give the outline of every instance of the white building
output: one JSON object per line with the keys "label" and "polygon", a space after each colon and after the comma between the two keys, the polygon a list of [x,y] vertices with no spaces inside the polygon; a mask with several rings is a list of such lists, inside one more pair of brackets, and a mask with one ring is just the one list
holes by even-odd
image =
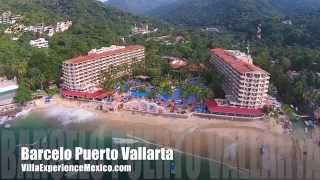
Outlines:
{"label": "white building", "polygon": [[45,29],[44,25],[42,24],[38,24],[40,25],[33,26],[29,26],[24,29],[24,31],[29,32],[40,33],[40,34],[44,33]]}
{"label": "white building", "polygon": [[[91,91],[99,87],[101,83],[105,81],[103,74],[111,70],[114,70],[112,76],[114,78],[122,77],[122,76],[132,74],[132,66],[139,63],[143,64],[145,57],[145,47],[138,45],[132,45],[130,46],[114,46],[106,47],[99,49],[94,49],[89,52],[88,55],[76,57],[68,60],[63,63],[62,70],[63,88],[68,90],[85,92]],[[122,67],[120,66],[127,65],[126,69],[117,69],[117,67]]]}
{"label": "white building", "polygon": [[208,27],[203,29],[204,31],[213,32],[219,33],[221,31],[217,28],[213,27]]}
{"label": "white building", "polygon": [[139,26],[135,25],[132,29],[132,32],[134,35],[138,34],[143,35],[148,34],[154,32],[156,32],[160,29],[156,28],[152,30],[149,29],[149,25],[147,24],[143,24]]}
{"label": "white building", "polygon": [[22,18],[22,16],[20,15],[14,15],[10,12],[12,11],[5,11],[7,12],[2,12],[4,13],[0,14],[0,24],[15,24],[17,21],[18,20]]}
{"label": "white building", "polygon": [[224,76],[223,88],[226,94],[227,99],[231,105],[247,108],[258,109],[263,107],[266,103],[269,84],[270,74],[262,69],[254,65],[251,56],[246,54],[239,51],[225,50],[220,48],[216,48],[211,50],[212,57],[211,61],[215,66],[220,73]]}
{"label": "white building", "polygon": [[283,19],[282,24],[288,25],[292,25],[293,24],[291,20],[289,19],[285,20],[284,21]]}
{"label": "white building", "polygon": [[48,31],[48,36],[51,37],[55,34],[55,32],[53,28],[49,28]]}
{"label": "white building", "polygon": [[33,47],[40,48],[47,48],[49,47],[48,42],[48,41],[43,38],[40,38],[36,40],[31,40],[29,44]]}
{"label": "white building", "polygon": [[72,21],[67,21],[63,22],[57,22],[56,27],[56,28],[55,32],[59,33],[57,32],[63,32],[69,29],[72,25]]}

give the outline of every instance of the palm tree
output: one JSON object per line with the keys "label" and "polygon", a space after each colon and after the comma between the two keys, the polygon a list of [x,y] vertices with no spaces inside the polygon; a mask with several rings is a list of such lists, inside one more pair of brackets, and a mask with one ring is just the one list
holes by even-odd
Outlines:
{"label": "palm tree", "polygon": [[32,68],[29,73],[31,77],[31,83],[33,87],[38,87],[40,84],[40,89],[44,90],[42,89],[44,89],[43,84],[44,81],[45,83],[46,79],[42,72],[37,68]]}
{"label": "palm tree", "polygon": [[103,88],[106,90],[112,90],[110,91],[114,90],[115,86],[117,85],[117,81],[112,79],[110,79],[106,80],[103,84]]}
{"label": "palm tree", "polygon": [[15,71],[15,73],[17,76],[18,80],[22,79],[25,75],[27,72],[27,66],[28,66],[26,62],[20,61],[22,62],[17,62],[11,65],[11,68],[14,73]]}
{"label": "palm tree", "polygon": [[170,96],[173,92],[173,89],[172,91],[170,80],[167,78],[161,78],[159,84],[158,88],[159,88],[160,93],[168,93]]}
{"label": "palm tree", "polygon": [[214,96],[214,94],[212,90],[205,88],[201,88],[203,87],[196,86],[194,92],[195,90],[195,93],[198,99],[199,99],[202,105],[205,101],[206,100],[210,98],[213,98]]}
{"label": "palm tree", "polygon": [[182,89],[182,97],[185,98],[190,97],[188,96],[193,95],[194,91],[193,93],[193,87],[192,86],[187,84],[182,84],[184,85],[180,86]]}

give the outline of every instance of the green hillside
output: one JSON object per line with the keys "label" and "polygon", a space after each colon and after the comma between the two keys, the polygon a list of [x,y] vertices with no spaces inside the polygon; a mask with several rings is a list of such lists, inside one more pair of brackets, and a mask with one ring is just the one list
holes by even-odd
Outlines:
{"label": "green hillside", "polygon": [[[229,31],[242,37],[241,40],[251,40],[256,38],[257,25],[262,23],[263,39],[273,44],[294,46],[299,45],[305,47],[315,48],[320,46],[320,36],[316,35],[318,32],[320,21],[319,15],[320,13],[320,1],[314,0],[230,0],[200,0],[183,0],[169,6],[165,6],[152,11],[149,14],[175,24],[191,27],[217,27],[225,31]],[[282,21],[287,19],[291,20],[293,24],[289,25],[283,24]]]}
{"label": "green hillside", "polygon": [[177,0],[109,0],[105,3],[107,4],[114,7],[118,8],[122,10],[137,14],[145,14],[145,13],[162,6],[164,6],[175,2]]}
{"label": "green hillside", "polygon": [[257,20],[261,20],[278,17],[291,16],[316,10],[320,8],[320,1],[314,0],[227,0],[229,1],[221,0],[183,0],[167,6],[163,6],[149,12],[150,15],[162,18],[176,24],[181,24],[195,26],[220,25],[233,26],[239,25],[236,23],[244,23]]}
{"label": "green hillside", "polygon": [[3,30],[9,26],[5,25],[0,25],[1,32],[0,35],[0,73],[9,77],[17,76],[22,84],[24,82],[33,89],[39,88],[42,83],[48,80],[59,81],[61,63],[68,58],[85,53],[89,50],[93,48],[114,44],[118,44],[122,36],[128,36],[133,25],[142,22],[148,22],[148,19],[135,16],[115,9],[105,5],[101,2],[94,0],[0,0],[0,10],[5,11],[9,10],[16,14],[20,14],[24,16],[22,23],[29,25],[36,25],[43,22],[47,25],[56,23],[59,20],[73,20],[73,25],[69,30],[62,33],[55,34],[49,41],[49,49],[39,49],[33,48],[28,44],[30,40],[36,38],[35,34],[30,33],[26,33],[21,37],[19,41],[12,41],[10,36],[3,34]]}
{"label": "green hillside", "polygon": [[273,8],[269,1],[265,0],[227,0],[229,1],[221,0],[204,0],[200,1],[196,0],[186,0],[184,1],[179,1],[173,5],[162,7],[151,12],[150,11],[150,15],[154,15],[158,17],[163,18],[167,20],[176,24],[180,24],[196,26],[219,25],[231,26],[235,26],[239,23],[262,19],[268,17],[276,16],[281,14],[277,10]]}

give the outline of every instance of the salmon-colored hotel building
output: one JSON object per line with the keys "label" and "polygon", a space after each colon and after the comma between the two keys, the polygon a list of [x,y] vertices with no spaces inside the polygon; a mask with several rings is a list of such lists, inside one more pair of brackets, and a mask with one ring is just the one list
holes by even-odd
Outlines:
{"label": "salmon-colored hotel building", "polygon": [[88,55],[82,56],[67,60],[63,63],[62,71],[63,89],[71,91],[82,92],[93,92],[99,87],[104,80],[104,73],[113,68],[118,67],[122,65],[127,65],[125,70],[122,67],[122,71],[117,71],[112,77],[120,77],[127,74],[131,72],[131,68],[133,64],[138,63],[144,62],[145,56],[145,47],[138,45],[131,45],[129,46],[114,46],[106,47],[99,49],[94,49],[89,52]]}
{"label": "salmon-colored hotel building", "polygon": [[218,72],[222,74],[224,83],[223,84],[223,89],[226,94],[226,98],[231,105],[243,108],[258,109],[262,108],[266,103],[269,84],[270,74],[264,70],[254,65],[251,56],[236,50],[226,50],[219,48],[215,49],[211,49],[211,54],[212,56],[211,61],[215,66]]}

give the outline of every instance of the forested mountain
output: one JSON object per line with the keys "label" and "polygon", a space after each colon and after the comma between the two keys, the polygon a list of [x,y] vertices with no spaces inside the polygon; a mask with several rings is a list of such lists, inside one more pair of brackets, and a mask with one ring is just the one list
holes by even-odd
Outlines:
{"label": "forested mountain", "polygon": [[128,31],[127,27],[132,25],[136,21],[143,19],[137,17],[105,5],[101,2],[94,0],[0,0],[0,10],[10,10],[16,13],[22,14],[26,18],[23,20],[32,23],[51,22],[57,19],[69,19],[75,22],[89,28],[90,26],[93,30],[97,29],[92,26],[92,25],[96,26],[97,25],[106,27],[107,31],[111,29],[114,31],[121,32]]}
{"label": "forested mountain", "polygon": [[316,10],[320,8],[320,1],[318,0],[270,0],[270,2],[274,8],[276,8],[278,11],[282,12],[283,15],[291,16]]}
{"label": "forested mountain", "polygon": [[107,4],[120,9],[126,11],[137,14],[144,14],[147,12],[149,12],[159,7],[168,5],[175,2],[177,0],[109,0],[104,2],[108,3]]}
{"label": "forested mountain", "polygon": [[179,24],[202,26],[209,25],[230,25],[245,21],[251,21],[266,18],[278,17],[290,15],[296,15],[299,13],[304,13],[313,10],[315,10],[320,7],[320,1],[316,0],[227,0],[229,1],[221,0],[181,0],[167,6],[159,7],[148,14],[162,18],[174,23]]}
{"label": "forested mountain", "polygon": [[[182,0],[168,6],[160,7],[150,12],[149,14],[171,22],[184,28],[197,29],[205,27],[215,27],[219,29],[220,33],[213,33],[202,31],[208,35],[211,42],[210,47],[220,47],[245,50],[245,47],[250,44],[252,54],[254,58],[254,63],[260,66],[272,74],[271,83],[276,87],[276,91],[271,90],[270,93],[276,96],[287,104],[292,104],[306,111],[310,110],[320,104],[320,83],[319,79],[320,75],[320,35],[320,1],[316,0]],[[261,24],[261,39],[257,39],[257,26]],[[298,76],[292,77],[293,72],[298,72]]]}
{"label": "forested mountain", "polygon": [[[319,14],[320,10],[320,1],[316,0],[226,0],[182,0],[168,6],[164,6],[150,12],[150,15],[157,17],[178,25],[181,25],[197,27],[217,27],[227,31],[231,31],[235,33],[240,33],[244,40],[252,39],[256,38],[257,27],[260,23],[262,26],[262,35],[264,39],[273,43],[278,43],[292,46],[299,45],[310,47],[314,47],[319,46],[320,36],[312,36],[319,32],[318,31],[320,22]],[[292,25],[284,24],[282,20],[291,20]]]}
{"label": "forested mountain", "polygon": [[279,15],[279,12],[266,0],[227,0],[229,1],[221,0],[182,0],[168,6],[164,6],[157,9],[149,13],[150,14],[164,19],[177,24],[181,24],[197,26],[218,25],[234,25],[245,20],[251,20],[260,19],[264,17],[270,17]]}

